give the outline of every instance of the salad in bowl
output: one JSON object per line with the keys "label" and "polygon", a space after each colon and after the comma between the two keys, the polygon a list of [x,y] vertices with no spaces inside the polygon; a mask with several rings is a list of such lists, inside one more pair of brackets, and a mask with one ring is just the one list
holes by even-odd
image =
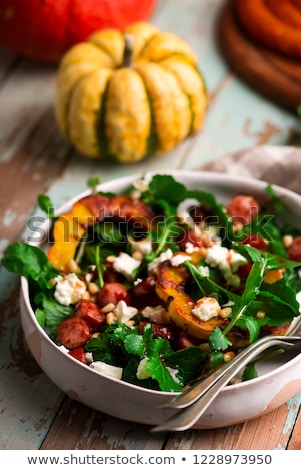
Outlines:
{"label": "salad in bowl", "polygon": [[[66,364],[85,372],[81,380],[81,389],[73,393],[71,383],[63,386],[54,371],[46,373],[67,393],[89,405],[113,415],[118,413],[80,396],[89,381],[88,371],[96,385],[99,376],[115,386],[119,384],[143,395],[141,407],[150,393],[154,405],[156,398],[179,392],[235,356],[239,350],[265,335],[285,335],[299,315],[298,293],[300,289],[301,243],[301,229],[294,225],[294,211],[301,209],[300,196],[267,183],[216,174],[174,171],[167,174],[152,173],[130,177],[96,186],[72,201],[57,214],[47,196],[39,196],[39,203],[48,215],[44,226],[36,232],[31,243],[14,243],[7,248],[1,263],[9,270],[21,274],[23,303],[31,316],[30,336],[35,325],[48,348],[55,348],[55,355],[70,360]],[[246,384],[258,377],[257,364],[252,362],[229,388]],[[168,410],[161,410],[162,416],[143,418],[120,413],[126,419],[157,423]],[[45,370],[45,355],[34,346],[31,351]]]}

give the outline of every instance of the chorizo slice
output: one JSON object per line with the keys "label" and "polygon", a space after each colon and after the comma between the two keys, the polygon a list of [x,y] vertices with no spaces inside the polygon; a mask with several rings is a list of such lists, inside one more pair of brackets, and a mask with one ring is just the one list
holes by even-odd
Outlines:
{"label": "chorizo slice", "polygon": [[131,301],[131,297],[126,288],[123,284],[116,282],[110,282],[108,283],[104,283],[103,287],[97,292],[96,297],[96,301],[98,305],[102,308],[109,304],[114,304],[115,306],[121,301],[125,301],[126,304],[129,305]]}
{"label": "chorizo slice", "polygon": [[87,364],[84,348],[82,347],[78,347],[80,348],[76,348],[69,351],[68,354],[79,361],[80,362],[84,363],[82,364]]}
{"label": "chorizo slice", "polygon": [[68,349],[75,349],[82,346],[90,339],[91,335],[91,329],[87,322],[84,319],[76,317],[70,317],[62,322],[59,326],[57,332],[57,341]]}
{"label": "chorizo slice", "polygon": [[105,323],[105,314],[102,312],[100,307],[94,302],[90,300],[82,299],[76,304],[74,314],[75,317],[84,319],[86,321],[93,331],[95,331],[101,326]]}
{"label": "chorizo slice", "polygon": [[260,210],[260,206],[257,200],[251,196],[241,195],[237,195],[232,199],[231,199],[227,205],[226,210],[227,214],[231,217],[233,223],[240,223],[246,225],[256,218]]}

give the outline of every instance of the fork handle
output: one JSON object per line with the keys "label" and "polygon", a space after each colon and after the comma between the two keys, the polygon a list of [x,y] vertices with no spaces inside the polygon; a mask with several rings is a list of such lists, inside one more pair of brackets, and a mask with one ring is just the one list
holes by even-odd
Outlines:
{"label": "fork handle", "polygon": [[[254,358],[263,351],[272,346],[281,344],[281,339],[278,337],[265,337],[250,346],[240,353],[231,361],[223,366],[217,371],[209,376],[203,381],[197,384],[193,390],[193,397],[188,396],[187,401],[184,394],[179,395],[180,407],[175,399],[164,407],[181,408],[185,408],[163,423],[151,429],[155,432],[166,431],[183,431],[193,426],[207,409],[220,392],[238,372]],[[282,341],[286,346],[290,343]]]}

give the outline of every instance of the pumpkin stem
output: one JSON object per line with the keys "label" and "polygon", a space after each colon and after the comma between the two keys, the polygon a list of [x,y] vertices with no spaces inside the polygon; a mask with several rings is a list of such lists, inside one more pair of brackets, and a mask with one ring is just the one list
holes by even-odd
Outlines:
{"label": "pumpkin stem", "polygon": [[130,67],[132,64],[133,58],[133,54],[134,36],[131,34],[125,34],[124,37],[125,41],[125,45],[124,49],[123,58],[122,67]]}

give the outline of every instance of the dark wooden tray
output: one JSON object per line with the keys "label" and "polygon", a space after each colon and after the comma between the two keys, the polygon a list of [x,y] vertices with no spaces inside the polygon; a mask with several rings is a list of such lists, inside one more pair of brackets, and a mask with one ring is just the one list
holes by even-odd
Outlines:
{"label": "dark wooden tray", "polygon": [[296,108],[301,104],[301,61],[293,60],[277,54],[263,47],[255,42],[242,30],[235,17],[233,9],[233,4],[235,0],[229,0],[225,5],[221,13],[218,23],[218,37],[220,49],[226,60],[237,75],[264,96],[283,107],[291,111],[296,112]]}

